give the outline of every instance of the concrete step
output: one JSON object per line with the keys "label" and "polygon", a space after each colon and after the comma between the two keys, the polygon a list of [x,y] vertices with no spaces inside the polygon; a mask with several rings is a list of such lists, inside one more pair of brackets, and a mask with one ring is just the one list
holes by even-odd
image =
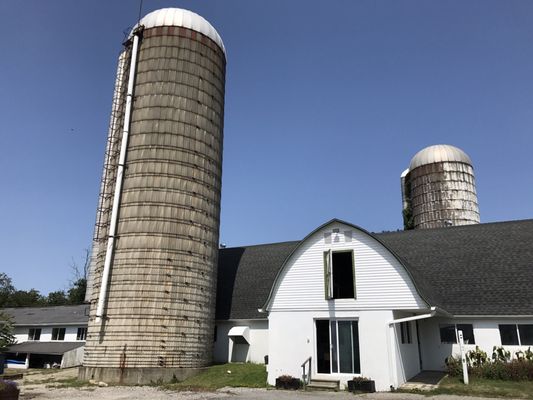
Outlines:
{"label": "concrete step", "polygon": [[306,389],[311,390],[319,390],[334,391],[338,391],[339,389],[339,385],[340,381],[336,380],[327,380],[311,379],[310,383],[306,386]]}

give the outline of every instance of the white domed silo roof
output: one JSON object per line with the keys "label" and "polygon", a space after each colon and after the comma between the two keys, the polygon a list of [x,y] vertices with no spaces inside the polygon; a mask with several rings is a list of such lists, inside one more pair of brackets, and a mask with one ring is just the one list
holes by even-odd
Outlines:
{"label": "white domed silo roof", "polygon": [[440,162],[461,162],[472,166],[472,162],[469,156],[462,150],[456,147],[449,145],[444,145],[435,145],[427,147],[418,152],[411,160],[409,170],[412,170],[420,166]]}
{"label": "white domed silo roof", "polygon": [[205,19],[201,16],[191,11],[178,8],[164,8],[151,12],[142,18],[139,23],[133,28],[132,33],[138,25],[142,25],[147,29],[162,26],[176,26],[190,29],[200,33],[212,39],[223,51],[225,55],[226,53],[222,39],[214,27]]}

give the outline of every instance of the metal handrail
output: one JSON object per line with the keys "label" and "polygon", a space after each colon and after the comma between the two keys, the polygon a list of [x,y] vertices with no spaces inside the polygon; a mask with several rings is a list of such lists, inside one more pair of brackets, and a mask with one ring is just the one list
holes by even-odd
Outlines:
{"label": "metal handrail", "polygon": [[[310,383],[311,375],[311,368],[312,362],[311,364],[312,356],[310,356],[302,363],[301,367],[303,372],[302,373],[302,380],[305,388],[306,385]],[[308,371],[307,375],[306,373],[306,364],[309,364]]]}

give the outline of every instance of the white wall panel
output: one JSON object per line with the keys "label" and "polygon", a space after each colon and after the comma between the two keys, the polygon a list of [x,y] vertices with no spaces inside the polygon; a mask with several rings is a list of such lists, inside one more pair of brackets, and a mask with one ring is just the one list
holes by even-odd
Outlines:
{"label": "white wall panel", "polygon": [[235,326],[249,326],[250,342],[247,361],[254,363],[264,363],[264,356],[268,354],[268,321],[266,320],[240,320],[216,321],[217,331],[217,339],[214,343],[214,362],[219,363],[226,363],[229,359],[229,340],[228,333],[231,328]]}
{"label": "white wall panel", "polygon": [[[399,309],[418,309],[428,307],[415,290],[416,289],[407,272],[389,251],[377,241],[365,233],[341,223],[333,223],[315,233],[300,246],[288,261],[277,282],[270,305],[270,310],[276,311],[283,310],[326,310],[332,307],[337,310]],[[330,249],[334,251],[343,250],[353,250],[355,255],[356,299],[347,299],[325,300],[324,287],[324,276],[323,253]],[[323,234],[333,229],[339,229],[339,241],[335,243],[335,232],[332,236],[332,243],[326,245]],[[346,229],[352,231],[352,241],[345,241],[343,233]]]}
{"label": "white wall panel", "polygon": [[[533,324],[533,319],[493,318],[473,318],[469,319],[463,318],[452,319],[436,318],[419,321],[422,359],[423,369],[428,370],[445,370],[445,359],[451,355],[459,357],[460,353],[459,344],[451,344],[441,343],[439,324],[449,323],[462,324],[473,324],[475,344],[465,345],[465,351],[474,350],[477,345],[491,357],[494,346],[501,346],[501,342],[498,324]],[[517,351],[521,350],[525,351],[530,346],[526,345],[522,346],[511,346],[505,345],[504,348],[512,352],[513,358]]]}
{"label": "white wall panel", "polygon": [[[395,324],[395,335],[396,367],[397,371],[396,374],[399,384],[400,384],[417,375],[420,371],[420,366],[418,346],[416,325],[416,321],[410,321],[411,343],[401,343],[401,331],[400,324]],[[396,319],[408,317],[413,315],[405,313],[395,313],[394,318]]]}
{"label": "white wall panel", "polygon": [[274,386],[276,377],[287,374],[299,378],[303,375],[301,365],[308,357],[312,356],[312,379],[339,379],[342,386],[346,385],[346,381],[353,378],[355,374],[317,374],[316,359],[315,319],[358,320],[361,375],[376,380],[376,390],[388,390],[391,383],[387,342],[388,323],[393,317],[392,311],[332,312],[325,311],[319,312],[312,312],[272,312],[269,317],[269,324],[270,330],[269,337],[270,359],[268,367],[268,383]]}

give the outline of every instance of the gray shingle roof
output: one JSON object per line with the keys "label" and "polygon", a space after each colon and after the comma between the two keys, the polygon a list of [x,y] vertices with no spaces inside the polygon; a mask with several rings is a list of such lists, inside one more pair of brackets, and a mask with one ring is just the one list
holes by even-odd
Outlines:
{"label": "gray shingle roof", "polygon": [[[401,260],[412,277],[419,293],[433,306],[437,306],[452,314],[459,315],[533,315],[533,220],[524,220],[453,227],[374,234],[376,238],[391,250]],[[266,314],[258,313],[257,309],[264,305],[276,276],[284,261],[300,242],[286,242],[272,244],[223,249],[219,250],[219,263],[216,318],[220,320],[266,318]]]}
{"label": "gray shingle roof", "polygon": [[59,306],[37,307],[28,307],[8,308],[2,309],[13,317],[14,326],[28,326],[51,325],[64,325],[73,324],[85,325],[88,323],[89,305],[75,305],[71,306]]}
{"label": "gray shingle roof", "polygon": [[9,353],[20,353],[43,354],[61,355],[68,351],[84,346],[85,342],[47,342],[33,341],[29,341],[10,346],[8,350]]}
{"label": "gray shingle roof", "polygon": [[424,281],[425,286],[418,288],[433,305],[438,305],[453,315],[533,315],[533,220],[524,220],[443,228],[379,234],[375,235],[400,257],[412,275],[417,285],[419,281]]}
{"label": "gray shingle roof", "polygon": [[222,249],[219,249],[216,320],[235,319],[246,319],[267,318],[266,314],[257,311],[264,303],[268,296],[276,276],[284,261],[298,244],[300,242],[285,242],[280,243]]}

